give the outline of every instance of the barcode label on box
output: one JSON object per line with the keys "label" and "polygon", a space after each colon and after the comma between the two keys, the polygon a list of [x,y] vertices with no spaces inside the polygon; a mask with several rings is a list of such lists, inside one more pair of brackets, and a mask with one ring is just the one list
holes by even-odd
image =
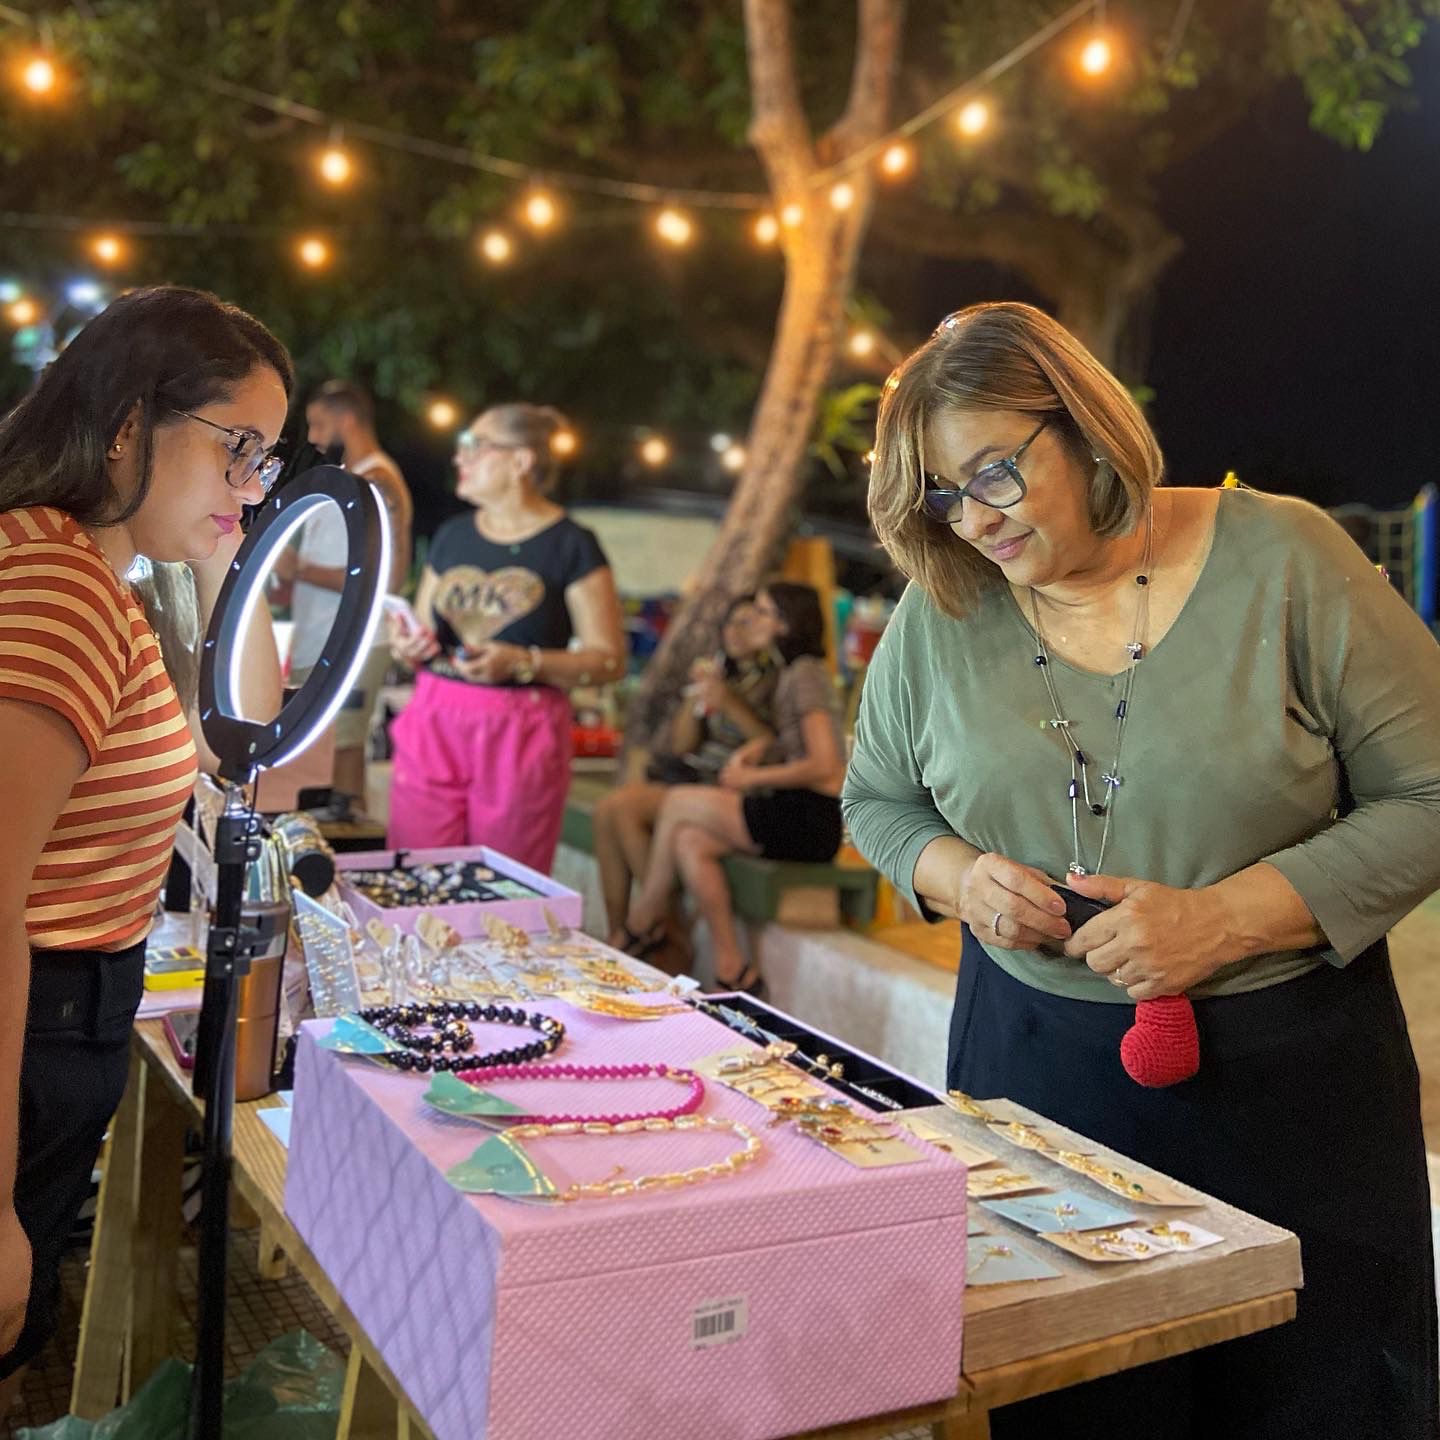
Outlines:
{"label": "barcode label on box", "polygon": [[748,1298],[742,1296],[704,1302],[693,1311],[691,1326],[691,1348],[703,1348],[729,1343],[744,1337],[748,1327]]}

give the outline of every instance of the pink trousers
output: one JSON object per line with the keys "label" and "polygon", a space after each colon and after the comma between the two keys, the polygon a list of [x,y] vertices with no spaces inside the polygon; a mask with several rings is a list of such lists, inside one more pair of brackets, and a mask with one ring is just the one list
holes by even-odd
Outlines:
{"label": "pink trousers", "polygon": [[571,703],[563,692],[544,686],[508,688],[478,686],[420,672],[414,699],[392,724],[393,764],[387,846],[410,849],[485,845],[548,875],[558,842],[571,778]]}

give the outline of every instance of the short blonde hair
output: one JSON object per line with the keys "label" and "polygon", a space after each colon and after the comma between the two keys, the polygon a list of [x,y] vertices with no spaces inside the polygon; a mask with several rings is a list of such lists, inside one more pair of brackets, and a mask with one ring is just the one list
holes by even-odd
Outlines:
{"label": "short blonde hair", "polygon": [[512,444],[530,449],[535,457],[533,476],[536,489],[547,495],[554,489],[559,473],[559,460],[554,445],[555,435],[570,428],[564,414],[554,407],[520,402],[512,402],[489,407],[483,414],[491,419],[505,439]]}
{"label": "short blonde hair", "polygon": [[867,506],[876,534],[897,568],[919,584],[942,612],[960,619],[972,608],[983,587],[999,581],[999,568],[923,511],[925,430],[932,415],[950,410],[1004,410],[1051,418],[1079,464],[1097,464],[1089,484],[1088,505],[1091,527],[1100,537],[1128,533],[1146,512],[1153,488],[1163,480],[1163,458],[1151,429],[1130,394],[1071,333],[1043,311],[1017,302],[979,304],[952,314],[892,373],[882,392]]}

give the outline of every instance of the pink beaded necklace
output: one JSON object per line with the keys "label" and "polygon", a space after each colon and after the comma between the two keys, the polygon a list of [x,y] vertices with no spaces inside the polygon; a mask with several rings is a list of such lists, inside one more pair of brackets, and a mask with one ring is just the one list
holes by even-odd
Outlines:
{"label": "pink beaded necklace", "polygon": [[694,1071],[665,1065],[635,1064],[612,1066],[582,1066],[563,1064],[546,1066],[524,1065],[489,1066],[458,1072],[457,1078],[466,1083],[478,1085],[495,1081],[552,1079],[609,1080],[655,1077],[673,1080],[689,1086],[688,1094],[679,1105],[666,1109],[648,1109],[627,1114],[557,1115],[517,1114],[503,1117],[506,1124],[616,1124],[647,1119],[673,1120],[696,1111],[703,1101],[705,1086],[702,1077]]}

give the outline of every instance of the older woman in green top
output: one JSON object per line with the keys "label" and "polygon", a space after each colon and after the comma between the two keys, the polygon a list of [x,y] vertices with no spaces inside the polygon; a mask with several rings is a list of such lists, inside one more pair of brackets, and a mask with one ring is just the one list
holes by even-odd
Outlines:
{"label": "older woman in green top", "polygon": [[[982,1097],[1006,1096],[1299,1234],[1306,1279],[1296,1322],[1269,1333],[996,1413],[995,1440],[1013,1436],[1421,1437],[1435,1434],[1437,1345],[1428,1202],[1416,1070],[1385,947],[1386,930],[1440,885],[1440,648],[1339,526],[1310,504],[1244,491],[1159,488],[1163,460],[1145,421],[1123,388],[1057,323],[1026,305],[981,305],[952,316],[890,378],[881,409],[869,507],[879,538],[911,582],[870,668],[843,803],[855,844],[928,914],[960,917],[964,942],[949,1049],[949,1084]],[[1198,1075],[1168,1089],[1142,1090],[1122,1070],[1117,1048],[1139,1000],[1191,996],[1201,1037]],[[1074,928],[1067,924],[1056,882],[1110,907]]]}

